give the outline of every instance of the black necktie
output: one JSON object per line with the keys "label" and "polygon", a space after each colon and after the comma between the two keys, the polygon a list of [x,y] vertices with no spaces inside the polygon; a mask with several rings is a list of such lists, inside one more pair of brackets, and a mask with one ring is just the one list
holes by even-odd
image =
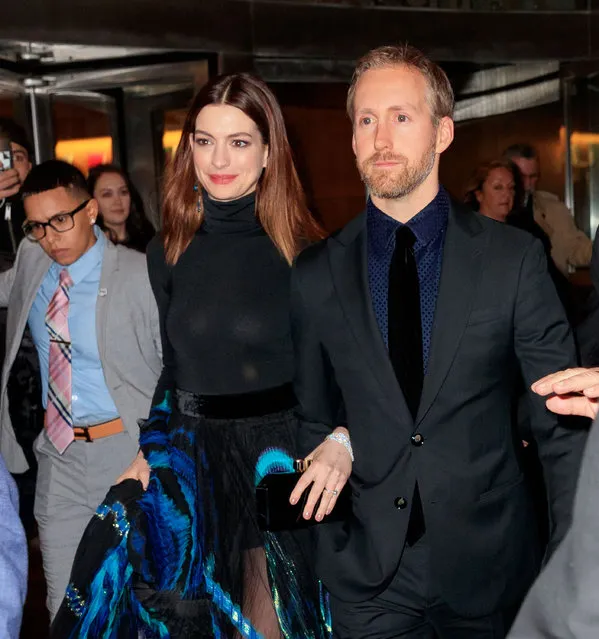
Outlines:
{"label": "black necktie", "polygon": [[[399,384],[402,390],[411,413],[415,421],[421,397],[424,373],[422,343],[422,334],[419,279],[413,248],[416,238],[410,228],[404,225],[396,230],[396,244],[391,263],[389,274],[388,299],[388,344],[391,361]],[[409,522],[405,541],[411,546],[422,537],[425,531],[425,524],[418,484],[416,482]]]}
{"label": "black necktie", "polygon": [[396,230],[396,245],[392,258],[389,273],[388,300],[388,343],[390,358],[399,384],[402,390],[411,413],[415,420],[420,401],[423,379],[422,328],[421,324],[420,291],[417,268],[413,248],[416,238],[410,228],[404,225]]}

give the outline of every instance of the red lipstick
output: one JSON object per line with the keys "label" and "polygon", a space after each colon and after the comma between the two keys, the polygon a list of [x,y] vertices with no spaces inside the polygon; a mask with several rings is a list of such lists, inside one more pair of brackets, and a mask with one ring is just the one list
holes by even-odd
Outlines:
{"label": "red lipstick", "polygon": [[212,174],[208,176],[214,184],[223,185],[229,184],[236,179],[237,175],[217,174]]}

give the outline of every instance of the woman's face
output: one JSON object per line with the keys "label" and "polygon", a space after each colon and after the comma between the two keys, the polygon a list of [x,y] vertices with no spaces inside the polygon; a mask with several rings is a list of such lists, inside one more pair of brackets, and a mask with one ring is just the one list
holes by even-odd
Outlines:
{"label": "woman's face", "polygon": [[201,110],[196,118],[195,131],[190,137],[195,173],[200,184],[214,200],[231,201],[251,193],[255,190],[267,161],[268,147],[264,143],[255,123],[238,108],[228,105],[208,105]]}
{"label": "woman's face", "polygon": [[480,212],[486,216],[504,222],[512,209],[514,203],[515,187],[513,175],[509,170],[503,167],[498,167],[491,170],[483,184],[482,189],[476,192],[476,196],[480,206]]}
{"label": "woman's face", "polygon": [[99,210],[107,227],[117,226],[125,223],[130,213],[131,201],[129,190],[123,177],[117,173],[103,173],[97,180],[94,189],[93,197],[98,201],[99,206]]}

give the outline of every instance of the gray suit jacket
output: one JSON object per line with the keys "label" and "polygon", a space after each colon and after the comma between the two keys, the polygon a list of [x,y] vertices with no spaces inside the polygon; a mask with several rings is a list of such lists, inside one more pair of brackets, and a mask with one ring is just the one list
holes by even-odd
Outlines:
{"label": "gray suit jacket", "polygon": [[599,427],[596,419],[588,439],[580,474],[571,526],[566,536],[528,594],[510,634],[508,639],[596,639],[599,634]]}
{"label": "gray suit jacket", "polygon": [[[161,352],[158,315],[154,297],[149,284],[145,255],[107,241],[104,253],[99,292],[96,307],[96,328],[99,352],[108,389],[130,435],[137,440],[138,434],[137,419],[147,417],[161,367]],[[0,388],[0,451],[9,470],[14,473],[26,472],[28,466],[23,450],[17,441],[9,413],[7,390],[9,374],[18,351],[34,299],[52,261],[38,244],[22,241],[13,268],[0,275],[0,306],[8,306],[6,338],[6,355],[3,367]]]}

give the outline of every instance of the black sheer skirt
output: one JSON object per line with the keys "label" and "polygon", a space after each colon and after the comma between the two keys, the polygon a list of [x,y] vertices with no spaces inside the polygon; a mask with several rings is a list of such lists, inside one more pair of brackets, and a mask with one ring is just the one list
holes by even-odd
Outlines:
{"label": "black sheer skirt", "polygon": [[[203,541],[204,584],[212,591],[215,636],[234,637],[238,635],[272,637],[322,638],[330,636],[326,598],[314,573],[310,549],[309,531],[304,530],[276,533],[263,533],[258,526],[255,502],[255,487],[266,473],[291,470],[295,456],[297,424],[293,409],[286,409],[251,417],[221,418],[203,416],[204,408],[196,396],[183,392],[175,392],[171,427],[184,433],[194,433],[197,486],[199,536]],[[224,412],[235,413],[234,407],[229,406]]]}

